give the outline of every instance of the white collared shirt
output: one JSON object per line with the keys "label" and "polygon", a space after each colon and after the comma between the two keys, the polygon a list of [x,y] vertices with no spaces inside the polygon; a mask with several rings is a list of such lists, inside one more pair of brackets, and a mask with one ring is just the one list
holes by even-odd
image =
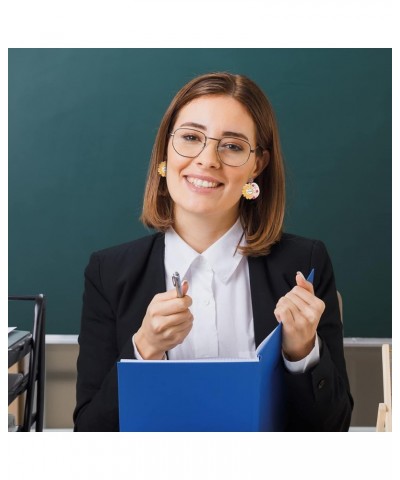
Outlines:
{"label": "white collared shirt", "polygon": [[193,328],[184,342],[168,352],[169,359],[175,359],[216,357],[237,358],[255,358],[255,345],[249,274],[247,259],[236,250],[243,233],[244,232],[238,220],[234,226],[204,252],[200,255],[188,245],[171,229],[165,234],[165,266],[167,289],[172,289],[172,274],[177,270],[189,283],[188,295],[192,297],[193,302],[190,308],[194,318]]}
{"label": "white collared shirt", "polygon": [[[188,295],[192,297],[193,302],[190,308],[194,318],[193,328],[182,344],[177,346],[168,352],[169,359],[178,360],[201,358],[255,358],[255,344],[248,261],[237,249],[239,242],[243,245],[245,241],[239,219],[231,229],[201,254],[192,249],[172,228],[165,233],[165,269],[167,290],[173,289],[172,274],[178,270],[182,279],[186,279],[189,283]],[[319,362],[318,336],[314,348],[307,357],[297,362],[290,362],[283,357],[286,366],[292,373],[300,373]],[[136,358],[141,358],[134,343]]]}

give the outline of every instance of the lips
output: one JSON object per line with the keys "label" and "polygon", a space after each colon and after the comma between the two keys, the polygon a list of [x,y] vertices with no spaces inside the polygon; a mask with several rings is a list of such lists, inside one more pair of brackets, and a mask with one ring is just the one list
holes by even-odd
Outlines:
{"label": "lips", "polygon": [[186,175],[186,180],[191,184],[199,188],[206,188],[210,189],[219,187],[223,183],[216,181],[218,180],[209,177],[187,176]]}

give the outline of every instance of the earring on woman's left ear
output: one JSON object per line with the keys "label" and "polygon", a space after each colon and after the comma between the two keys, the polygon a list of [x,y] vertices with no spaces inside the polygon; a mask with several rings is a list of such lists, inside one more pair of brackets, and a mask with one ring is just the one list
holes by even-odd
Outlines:
{"label": "earring on woman's left ear", "polygon": [[167,165],[166,161],[163,161],[159,163],[158,168],[158,172],[161,177],[166,177]]}
{"label": "earring on woman's left ear", "polygon": [[257,183],[253,182],[250,178],[249,182],[244,185],[242,189],[242,194],[246,199],[251,200],[255,199],[259,196],[260,192],[260,189]]}

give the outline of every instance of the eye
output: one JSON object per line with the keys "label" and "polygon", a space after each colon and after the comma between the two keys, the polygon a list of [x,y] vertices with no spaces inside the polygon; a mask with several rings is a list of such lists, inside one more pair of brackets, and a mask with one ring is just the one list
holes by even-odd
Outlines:
{"label": "eye", "polygon": [[193,143],[191,144],[198,143],[204,143],[205,140],[201,132],[196,132],[198,131],[190,129],[186,129],[182,128],[184,129],[178,129],[176,133],[177,133],[177,140],[178,140],[182,143],[187,143],[185,144]]}
{"label": "eye", "polygon": [[241,144],[234,142],[230,141],[225,141],[221,142],[220,147],[220,149],[228,151],[234,153],[243,151],[243,147]]}
{"label": "eye", "polygon": [[182,135],[182,139],[187,142],[198,142],[201,140],[196,135],[192,134],[185,134],[187,135]]}

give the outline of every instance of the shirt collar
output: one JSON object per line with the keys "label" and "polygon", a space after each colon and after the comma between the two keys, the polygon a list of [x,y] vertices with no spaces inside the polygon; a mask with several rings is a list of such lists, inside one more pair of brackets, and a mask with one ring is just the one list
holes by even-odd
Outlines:
{"label": "shirt collar", "polygon": [[237,250],[238,245],[245,245],[246,243],[242,226],[239,218],[234,225],[219,239],[200,255],[194,250],[171,228],[165,233],[165,259],[167,274],[171,274],[176,271],[180,272],[182,279],[185,275],[195,259],[201,256],[207,261],[217,276],[225,283],[228,281],[235,271],[243,257],[243,255]]}
{"label": "shirt collar", "polygon": [[184,278],[193,261],[200,255],[194,250],[171,228],[165,233],[165,259],[166,275],[171,276],[175,271],[179,272],[182,279]]}

